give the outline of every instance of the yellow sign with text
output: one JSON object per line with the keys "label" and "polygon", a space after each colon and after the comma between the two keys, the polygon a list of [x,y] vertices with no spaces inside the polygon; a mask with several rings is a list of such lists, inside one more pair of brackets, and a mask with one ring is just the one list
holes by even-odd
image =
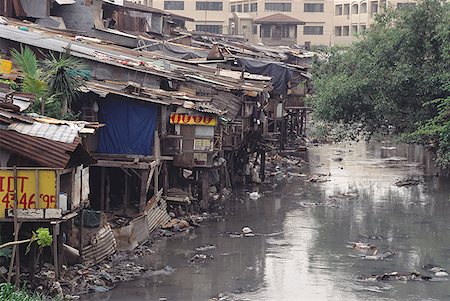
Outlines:
{"label": "yellow sign with text", "polygon": [[170,123],[173,124],[194,125],[210,126],[214,126],[217,124],[217,120],[215,117],[209,116],[195,116],[184,114],[172,113],[170,119]]}
{"label": "yellow sign with text", "polygon": [[[17,169],[17,185],[18,209],[37,209],[56,208],[56,172],[51,170],[23,170]],[[0,218],[4,218],[6,209],[11,209],[14,205],[14,170],[0,170]]]}

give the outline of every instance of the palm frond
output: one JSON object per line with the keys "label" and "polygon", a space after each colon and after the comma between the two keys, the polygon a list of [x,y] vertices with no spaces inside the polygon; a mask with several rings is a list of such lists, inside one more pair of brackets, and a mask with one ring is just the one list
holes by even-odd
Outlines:
{"label": "palm frond", "polygon": [[21,51],[20,52],[15,49],[11,49],[11,54],[14,62],[18,65],[24,76],[28,76],[35,77],[37,72],[38,72],[38,62],[35,54],[27,45],[25,48],[21,47]]}

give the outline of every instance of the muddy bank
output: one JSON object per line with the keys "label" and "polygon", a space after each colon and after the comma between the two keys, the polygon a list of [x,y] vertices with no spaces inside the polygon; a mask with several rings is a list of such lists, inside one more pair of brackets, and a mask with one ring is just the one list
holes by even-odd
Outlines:
{"label": "muddy bank", "polygon": [[[450,267],[448,243],[450,234],[447,222],[450,210],[448,178],[434,176],[436,172],[424,169],[428,159],[421,151],[391,145],[360,143],[356,145],[339,145],[310,148],[302,170],[290,171],[291,175],[276,174],[280,177],[276,182],[260,185],[259,198],[249,197],[255,189],[243,191],[223,208],[223,216],[216,221],[204,223],[180,236],[163,238],[151,248],[155,253],[140,258],[136,263],[151,269],[142,274],[138,280],[119,284],[112,291],[83,296],[81,300],[207,300],[212,298],[224,300],[321,300],[448,300],[450,296],[448,276],[438,276],[423,268],[429,264],[447,271]],[[419,184],[398,187],[395,182],[409,177],[419,180]],[[427,277],[433,277],[435,281],[407,281],[415,273]],[[245,226],[250,227],[255,235],[248,237],[239,235]],[[359,243],[358,248],[349,247],[349,243]],[[360,281],[373,276],[376,281]],[[320,180],[310,180],[314,174]]]}

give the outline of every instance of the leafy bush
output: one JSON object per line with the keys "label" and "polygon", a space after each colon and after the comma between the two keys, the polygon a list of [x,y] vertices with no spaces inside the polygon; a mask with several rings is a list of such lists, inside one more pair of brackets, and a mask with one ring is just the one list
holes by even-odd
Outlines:
{"label": "leafy bush", "polygon": [[5,301],[43,301],[46,299],[45,298],[35,294],[31,294],[27,292],[23,289],[17,289],[14,285],[7,283],[1,283],[0,286],[0,300]]}

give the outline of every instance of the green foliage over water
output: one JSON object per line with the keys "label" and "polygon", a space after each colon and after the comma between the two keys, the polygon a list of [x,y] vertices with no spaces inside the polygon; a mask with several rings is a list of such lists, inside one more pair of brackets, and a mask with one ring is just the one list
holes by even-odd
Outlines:
{"label": "green foliage over water", "polygon": [[315,62],[312,71],[316,94],[311,100],[316,119],[339,124],[353,125],[356,130],[366,134],[395,132],[406,141],[424,143],[437,154],[437,163],[445,168],[450,165],[449,110],[450,84],[450,4],[439,0],[423,0],[414,5],[395,10],[389,9],[377,15],[375,22],[358,41],[347,48],[330,48],[328,60]]}

